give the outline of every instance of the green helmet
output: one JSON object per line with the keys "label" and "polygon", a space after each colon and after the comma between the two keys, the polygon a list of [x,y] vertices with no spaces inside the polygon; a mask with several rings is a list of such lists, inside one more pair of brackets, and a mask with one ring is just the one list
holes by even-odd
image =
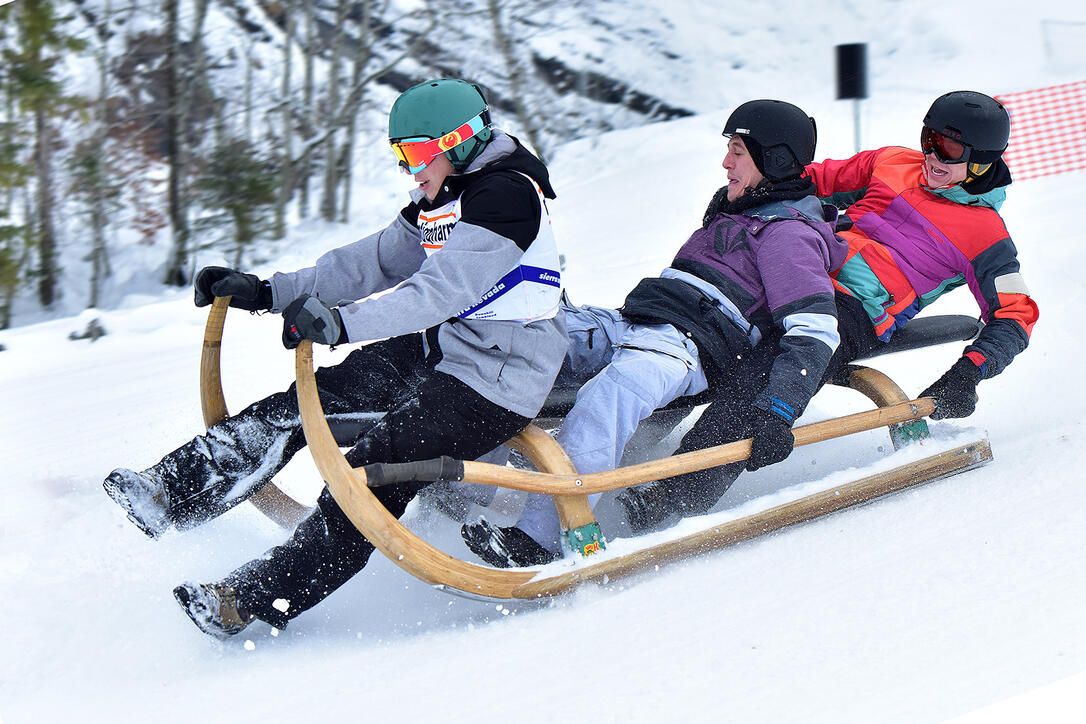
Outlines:
{"label": "green helmet", "polygon": [[480,154],[492,137],[488,105],[482,91],[475,85],[459,79],[435,79],[413,86],[402,93],[394,103],[389,114],[389,139],[391,144],[410,139],[441,139],[459,129],[465,124],[479,117],[471,131],[454,136],[453,140],[463,139],[453,147],[442,149],[456,171],[462,171]]}

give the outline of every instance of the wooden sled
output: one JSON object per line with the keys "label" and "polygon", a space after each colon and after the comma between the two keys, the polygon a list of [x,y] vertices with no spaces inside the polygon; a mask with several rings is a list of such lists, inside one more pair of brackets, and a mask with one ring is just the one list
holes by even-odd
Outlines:
{"label": "wooden sled", "polygon": [[[384,508],[369,487],[404,481],[465,481],[554,496],[562,528],[571,538],[598,529],[586,496],[746,459],[750,453],[750,439],[590,475],[579,475],[555,439],[533,424],[508,443],[531,459],[536,471],[447,458],[399,464],[372,464],[353,470],[342,454],[324,416],[315,381],[311,343],[305,340],[296,351],[297,391],[305,435],[313,458],[332,494],[354,525],[387,557],[410,574],[436,587],[472,596],[499,599],[533,599],[565,593],[587,581],[611,581],[676,560],[714,550],[900,490],[983,465],[993,458],[987,439],[971,441],[933,455],[694,534],[625,555],[593,558],[538,568],[498,569],[473,564],[446,554],[420,539]],[[846,383],[874,400],[877,409],[794,428],[797,447],[884,426],[890,427],[895,447],[927,435],[924,417],[933,413],[933,402],[926,398],[911,400],[888,376],[869,368],[850,365],[836,383]],[[590,542],[581,548],[592,550],[601,547]]]}
{"label": "wooden sled", "polygon": [[[993,458],[987,439],[971,441],[943,452],[675,540],[620,556],[602,555],[539,568],[497,569],[466,562],[438,550],[416,536],[391,515],[370,492],[369,487],[407,480],[461,480],[553,496],[563,529],[572,535],[593,529],[595,521],[586,496],[745,459],[750,453],[749,439],[592,475],[578,475],[567,455],[549,434],[532,424],[507,444],[529,458],[536,471],[445,458],[401,464],[376,464],[353,470],[340,451],[340,444],[325,419],[316,387],[311,342],[305,341],[296,350],[297,391],[305,435],[316,464],[335,499],[359,530],[387,557],[409,573],[433,586],[470,596],[498,599],[532,599],[564,593],[587,581],[611,581],[686,557],[714,550],[900,490],[983,465]],[[794,428],[797,447],[884,426],[889,427],[895,449],[927,434],[923,418],[934,410],[930,399],[911,400],[888,376],[869,368],[849,365],[835,382],[859,390],[877,404],[874,410]],[[206,325],[201,363],[200,396],[205,423],[209,426],[228,416],[221,381],[221,340],[229,298],[216,298]],[[937,318],[914,320],[886,351],[894,351],[972,338],[978,325],[967,317]],[[262,513],[283,526],[295,526],[310,510],[270,483],[249,499]],[[573,402],[570,390],[556,390],[544,411],[546,416],[561,417]],[[680,412],[684,416],[698,400],[687,398]]]}

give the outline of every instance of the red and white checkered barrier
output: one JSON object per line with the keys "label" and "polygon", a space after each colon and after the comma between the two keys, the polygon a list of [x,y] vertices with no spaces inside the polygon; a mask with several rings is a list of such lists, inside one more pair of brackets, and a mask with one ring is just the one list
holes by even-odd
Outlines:
{"label": "red and white checkered barrier", "polygon": [[1044,88],[995,96],[1008,110],[1011,120],[1011,132],[1008,149],[1003,155],[1016,181],[1086,168],[1086,80]]}

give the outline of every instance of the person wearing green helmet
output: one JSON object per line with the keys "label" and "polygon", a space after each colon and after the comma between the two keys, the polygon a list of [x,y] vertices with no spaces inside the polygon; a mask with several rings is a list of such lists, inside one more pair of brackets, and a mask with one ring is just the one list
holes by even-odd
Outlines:
{"label": "person wearing green helmet", "polygon": [[456,173],[463,172],[482,152],[493,137],[489,109],[484,96],[477,86],[458,79],[440,79],[420,84],[407,90],[397,99],[389,114],[389,140],[402,168],[411,173],[417,173],[442,154]]}
{"label": "person wearing green helmet", "polygon": [[[492,126],[487,102],[479,87],[459,79],[436,79],[409,88],[398,97],[389,113],[389,140],[397,161],[418,182],[409,202],[385,229],[321,256],[313,266],[266,279],[219,267],[201,269],[195,280],[196,306],[208,305],[216,296],[230,296],[232,307],[283,313],[283,344],[291,349],[304,339],[328,345],[380,340],[352,352],[341,363],[316,371],[318,389],[329,423],[354,425],[347,458],[352,466],[431,459],[443,455],[466,460],[481,457],[516,435],[539,412],[562,362],[567,346],[563,315],[559,311],[561,288],[558,253],[545,201],[555,197],[545,165],[511,136]],[[170,528],[189,529],[234,507],[268,482],[305,443],[294,388],[256,402],[141,472],[118,468],[105,479],[104,488],[144,533],[155,539]],[[220,637],[233,636],[257,618],[279,629],[326,597],[365,566],[375,547],[353,526],[325,487],[314,509],[286,542],[214,583],[183,583],[173,591],[178,602],[201,631]],[[392,514],[399,516],[424,484],[404,482],[372,490]]]}

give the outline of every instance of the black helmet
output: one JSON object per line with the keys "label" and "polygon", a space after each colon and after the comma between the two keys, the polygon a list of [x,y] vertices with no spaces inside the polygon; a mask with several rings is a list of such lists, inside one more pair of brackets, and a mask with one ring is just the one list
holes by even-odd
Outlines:
{"label": "black helmet", "polygon": [[723,130],[725,136],[737,135],[743,138],[759,171],[770,181],[777,181],[802,175],[805,166],[813,161],[817,137],[815,121],[797,106],[778,100],[753,100],[742,104],[732,112]]}
{"label": "black helmet", "polygon": [[936,99],[924,118],[924,125],[937,133],[957,141],[969,147],[968,163],[972,166],[986,166],[996,162],[1007,148],[1010,131],[1010,121],[1008,113],[998,101],[982,93],[971,91],[954,91],[946,94]]}

